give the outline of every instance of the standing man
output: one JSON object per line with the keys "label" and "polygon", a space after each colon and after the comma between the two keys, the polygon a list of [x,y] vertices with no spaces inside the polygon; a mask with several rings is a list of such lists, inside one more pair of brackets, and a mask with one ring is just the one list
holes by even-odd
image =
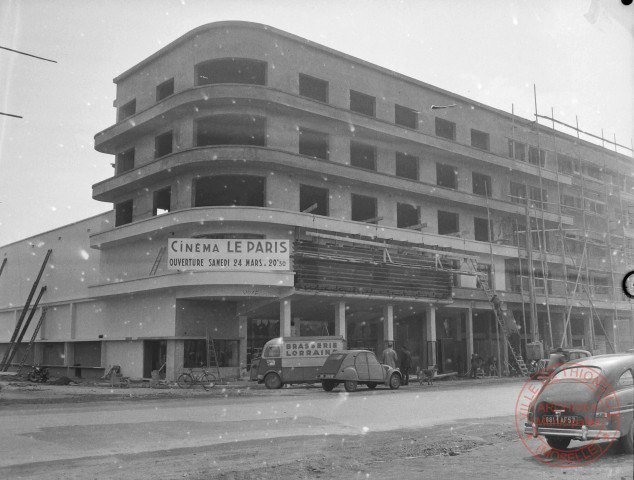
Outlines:
{"label": "standing man", "polygon": [[404,344],[402,348],[400,367],[403,378],[403,385],[409,385],[409,371],[411,367],[411,354],[408,348],[407,344]]}
{"label": "standing man", "polygon": [[393,368],[397,368],[398,364],[398,358],[396,353],[393,349],[393,342],[387,342],[387,348],[382,352],[381,362],[390,366]]}

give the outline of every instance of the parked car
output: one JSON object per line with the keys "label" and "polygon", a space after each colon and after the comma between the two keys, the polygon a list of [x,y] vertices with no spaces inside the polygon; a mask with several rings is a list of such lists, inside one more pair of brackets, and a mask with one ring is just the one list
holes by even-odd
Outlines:
{"label": "parked car", "polygon": [[551,448],[566,449],[572,440],[592,440],[596,438],[618,438],[628,452],[633,453],[634,437],[634,354],[629,353],[596,356],[579,360],[559,368],[551,379],[544,385],[530,405],[527,420],[525,424],[525,433],[534,436],[544,436]]}
{"label": "parked car", "polygon": [[317,377],[325,391],[331,391],[342,382],[346,391],[354,392],[359,384],[365,384],[370,389],[374,389],[378,384],[383,384],[393,389],[398,389],[402,382],[402,376],[400,370],[384,364],[379,363],[374,353],[367,350],[343,350],[331,354],[319,371]]}
{"label": "parked car", "polygon": [[578,349],[566,349],[560,348],[551,353],[548,359],[543,359],[539,361],[536,368],[538,370],[533,374],[531,374],[531,379],[539,379],[543,377],[551,377],[558,365],[569,362],[576,362],[581,359],[593,356],[592,353],[586,350]]}

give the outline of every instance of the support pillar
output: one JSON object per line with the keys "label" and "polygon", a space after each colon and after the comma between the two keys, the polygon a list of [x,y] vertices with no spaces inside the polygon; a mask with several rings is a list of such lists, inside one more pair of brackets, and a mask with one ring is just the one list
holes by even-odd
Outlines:
{"label": "support pillar", "polygon": [[238,316],[239,334],[239,360],[240,376],[246,375],[246,370],[248,366],[247,361],[247,344],[248,346],[247,324],[248,316]]}
{"label": "support pillar", "polygon": [[431,305],[426,308],[426,336],[427,342],[426,349],[426,366],[430,367],[433,365],[437,365],[437,347],[436,343],[437,339],[436,334],[436,312],[437,308]]}
{"label": "support pillar", "polygon": [[466,336],[467,358],[467,371],[471,371],[471,358],[474,351],[474,347],[473,322],[473,309],[471,305],[467,308],[466,329]]}
{"label": "support pillar", "polygon": [[286,299],[284,300],[280,300],[280,337],[287,337],[291,336],[291,300]]}
{"label": "support pillar", "polygon": [[346,306],[345,302],[342,301],[335,304],[335,336],[342,336],[345,340],[347,335],[346,326],[346,317],[345,319]]}
{"label": "support pillar", "polygon": [[393,316],[393,305],[385,305],[383,308],[383,336],[385,342],[394,342]]}

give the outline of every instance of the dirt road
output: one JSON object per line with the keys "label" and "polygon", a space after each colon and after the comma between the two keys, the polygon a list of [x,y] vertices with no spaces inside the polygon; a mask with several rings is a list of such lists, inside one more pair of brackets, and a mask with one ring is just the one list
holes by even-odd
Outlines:
{"label": "dirt road", "polygon": [[[452,421],[428,427],[406,428],[350,434],[337,434],[309,432],[282,437],[263,433],[256,439],[193,446],[184,440],[147,452],[100,450],[98,454],[87,454],[77,458],[40,461],[36,451],[31,451],[32,461],[0,468],[0,478],[15,479],[197,479],[247,480],[256,479],[395,479],[449,478],[560,479],[592,478],[613,479],[632,478],[632,457],[624,454],[616,444],[594,463],[583,467],[563,468],[548,465],[528,452],[518,438],[512,416],[476,419],[461,419],[459,410]],[[45,408],[51,415],[75,409],[79,415],[82,410],[98,408],[108,409],[133,404],[133,410],[160,408],[180,396],[183,401],[215,398],[202,392],[85,389],[80,396],[70,388],[49,388],[24,385],[4,388],[0,397],[0,416],[24,415]],[[220,389],[211,394],[229,403],[259,400],[263,406],[295,398],[305,403],[316,396],[316,390],[298,389],[290,392],[240,389]],[[463,391],[461,386],[441,384],[433,389],[420,389],[421,394],[442,400],[455,397],[451,390]],[[395,408],[384,415],[400,426],[408,415],[426,415],[425,411],[401,411]],[[174,438],[183,433],[159,432],[153,434]],[[75,446],[82,449],[82,438],[76,438]],[[241,428],[248,429],[250,424],[246,420]],[[126,425],[120,424],[121,432],[126,432]],[[477,386],[479,395],[485,386]],[[109,431],[116,439],[116,431]],[[493,394],[497,389],[487,388]],[[404,398],[400,393],[394,398]]]}

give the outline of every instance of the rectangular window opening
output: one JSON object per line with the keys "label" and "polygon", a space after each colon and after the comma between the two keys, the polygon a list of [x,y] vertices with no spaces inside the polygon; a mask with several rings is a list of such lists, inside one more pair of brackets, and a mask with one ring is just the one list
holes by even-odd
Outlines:
{"label": "rectangular window opening", "polygon": [[408,204],[401,203],[397,203],[397,228],[407,228],[418,227],[420,224],[420,207],[415,206]]}
{"label": "rectangular window opening", "polygon": [[323,188],[300,184],[300,212],[309,213],[315,215],[328,216],[329,208],[329,191]]}
{"label": "rectangular window opening", "polygon": [[211,206],[246,206],[265,207],[265,179],[262,177],[242,175],[218,175],[214,176],[197,178],[194,182],[194,207]]}
{"label": "rectangular window opening", "polygon": [[154,192],[153,197],[153,216],[161,215],[167,213],[171,210],[171,187],[167,187]]}
{"label": "rectangular window opening", "polygon": [[522,161],[526,161],[526,144],[510,139],[508,140],[509,154],[509,158],[511,158]]}
{"label": "rectangular window opening", "polygon": [[359,92],[350,89],[350,110],[365,115],[369,116],[374,117],[376,112],[376,98],[372,96]]}
{"label": "rectangular window opening", "polygon": [[262,117],[245,114],[221,114],[200,118],[196,120],[196,146],[241,145],[262,146],[266,146],[266,119]]}
{"label": "rectangular window opening", "polygon": [[448,212],[439,210],[438,213],[438,234],[443,235],[455,235],[459,234],[459,217],[457,213]]}
{"label": "rectangular window opening", "polygon": [[453,166],[444,164],[436,163],[437,185],[447,188],[457,189],[457,175],[456,168]]}
{"label": "rectangular window opening", "polygon": [[352,204],[351,219],[355,221],[377,224],[380,219],[377,216],[377,198],[354,194],[351,195]]}
{"label": "rectangular window opening", "polygon": [[133,219],[133,200],[131,199],[126,201],[115,204],[115,226],[119,226],[131,223]]}
{"label": "rectangular window opening", "polygon": [[413,129],[417,129],[418,125],[418,112],[412,109],[397,104],[395,107],[395,124],[403,126]]}
{"label": "rectangular window opening", "polygon": [[156,100],[157,102],[168,97],[174,93],[174,77],[162,83],[157,86],[156,91]]}
{"label": "rectangular window opening", "polygon": [[529,163],[533,165],[538,165],[544,168],[546,160],[546,152],[541,149],[536,148],[538,147],[529,146]]}
{"label": "rectangular window opening", "polygon": [[135,149],[131,148],[121,153],[116,156],[116,168],[115,170],[117,174],[123,173],[133,169],[135,161]]}
{"label": "rectangular window opening", "polygon": [[328,103],[329,82],[307,75],[299,73],[299,95],[319,101],[324,103]]}
{"label": "rectangular window opening", "polygon": [[196,65],[196,71],[197,85],[220,84],[239,84],[266,85],[266,77],[267,63],[259,60],[230,57],[210,60]]}
{"label": "rectangular window opening", "polygon": [[484,196],[491,197],[491,193],[492,185],[490,176],[474,172],[472,174],[472,183],[473,193],[479,195]]}
{"label": "rectangular window opening", "polygon": [[350,162],[351,166],[362,168],[364,169],[376,171],[376,150],[374,146],[358,142],[352,141],[350,147]]}
{"label": "rectangular window opening", "polygon": [[456,136],[456,123],[443,119],[439,117],[435,117],[435,134],[440,137],[452,140],[455,140]]}
{"label": "rectangular window opening", "polygon": [[172,153],[173,149],[173,131],[163,133],[155,138],[155,158],[159,158]]}
{"label": "rectangular window opening", "polygon": [[489,223],[488,219],[483,218],[479,218],[475,217],[474,220],[474,237],[476,241],[480,241],[487,242],[491,241],[490,236],[489,236],[492,229]]}
{"label": "rectangular window opening", "polygon": [[134,99],[121,106],[118,110],[118,121],[121,121],[135,114],[136,112],[136,99]]}
{"label": "rectangular window opening", "polygon": [[304,128],[300,128],[299,133],[299,153],[310,157],[328,160],[329,158],[329,138],[328,134]]}
{"label": "rectangular window opening", "polygon": [[396,152],[396,176],[410,179],[415,180],[419,180],[419,164],[418,157],[412,156],[405,153]]}
{"label": "rectangular window opening", "polygon": [[490,148],[490,138],[488,133],[473,129],[471,129],[471,144],[473,147],[488,151]]}

